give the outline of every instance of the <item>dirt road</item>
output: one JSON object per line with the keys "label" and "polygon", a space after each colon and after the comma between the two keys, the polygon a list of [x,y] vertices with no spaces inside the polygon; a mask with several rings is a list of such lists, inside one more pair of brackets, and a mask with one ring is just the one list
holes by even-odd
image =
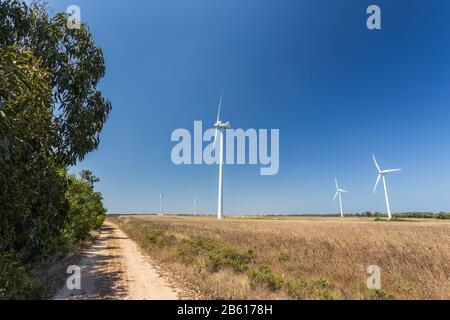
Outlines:
{"label": "dirt road", "polygon": [[158,273],[157,269],[151,262],[140,250],[136,243],[127,237],[117,226],[110,222],[106,222],[100,230],[100,236],[93,246],[83,252],[83,256],[79,264],[81,268],[81,289],[68,289],[66,283],[53,298],[58,300],[69,299],[117,299],[140,300],[177,300],[181,290],[174,288]]}

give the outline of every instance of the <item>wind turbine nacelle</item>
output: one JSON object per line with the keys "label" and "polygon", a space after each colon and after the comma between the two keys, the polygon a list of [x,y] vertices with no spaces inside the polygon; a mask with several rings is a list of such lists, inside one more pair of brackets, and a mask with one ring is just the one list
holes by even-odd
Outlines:
{"label": "wind turbine nacelle", "polygon": [[224,122],[219,121],[215,123],[214,127],[218,128],[219,129],[230,129],[231,127],[230,122],[222,123]]}

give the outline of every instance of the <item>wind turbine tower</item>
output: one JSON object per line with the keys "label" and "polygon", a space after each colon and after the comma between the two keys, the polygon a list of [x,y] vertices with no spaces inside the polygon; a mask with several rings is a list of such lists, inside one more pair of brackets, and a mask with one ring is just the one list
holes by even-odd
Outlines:
{"label": "wind turbine tower", "polygon": [[193,203],[194,212],[193,210],[194,216],[197,214],[197,198],[195,194],[194,198]]}
{"label": "wind turbine tower", "polygon": [[164,193],[160,193],[160,206],[159,215],[162,216],[163,214],[163,202],[165,194]]}
{"label": "wind turbine tower", "polygon": [[340,213],[342,218],[344,217],[343,213],[342,198],[342,193],[347,193],[348,191],[341,189],[338,184],[337,178],[335,178],[336,192],[334,196],[333,201],[334,202],[337,196],[339,198],[340,208]]}
{"label": "wind turbine tower", "polygon": [[214,150],[216,150],[216,143],[218,138],[220,143],[219,160],[219,172],[218,193],[218,205],[217,216],[219,220],[223,218],[223,176],[224,154],[224,131],[231,128],[230,122],[223,122],[220,120],[221,104],[222,104],[223,92],[222,92],[219,102],[217,118],[216,122],[213,126],[216,128],[214,141]]}
{"label": "wind turbine tower", "polygon": [[378,185],[381,178],[383,181],[384,189],[386,204],[387,208],[388,218],[390,219],[392,218],[389,201],[387,188],[386,183],[386,175],[390,173],[395,172],[401,171],[401,169],[397,169],[381,170],[381,169],[375,157],[375,155],[373,155],[373,160],[377,169],[379,174],[378,175],[373,192],[375,194]]}

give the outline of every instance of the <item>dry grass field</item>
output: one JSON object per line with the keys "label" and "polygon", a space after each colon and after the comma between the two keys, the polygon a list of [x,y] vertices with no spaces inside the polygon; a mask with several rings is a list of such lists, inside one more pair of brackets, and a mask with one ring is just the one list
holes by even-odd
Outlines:
{"label": "dry grass field", "polygon": [[[184,280],[185,286],[207,299],[450,299],[450,221],[416,220],[389,222],[363,218],[282,218],[278,219],[242,218],[227,218],[222,221],[206,217],[192,217],[119,216],[109,218],[141,246],[144,251],[171,273]],[[367,289],[367,268],[372,264],[381,268],[381,290]]]}

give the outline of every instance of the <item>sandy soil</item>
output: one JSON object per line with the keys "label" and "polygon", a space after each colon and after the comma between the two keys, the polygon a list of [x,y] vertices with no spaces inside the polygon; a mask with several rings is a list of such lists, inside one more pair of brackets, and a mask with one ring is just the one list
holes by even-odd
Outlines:
{"label": "sandy soil", "polygon": [[65,283],[55,296],[55,300],[100,299],[154,300],[177,300],[182,290],[172,287],[165,278],[159,274],[154,264],[140,250],[136,243],[130,239],[114,224],[106,221],[100,232],[100,237],[91,248],[84,251],[79,265],[81,269],[81,289],[70,290]]}

